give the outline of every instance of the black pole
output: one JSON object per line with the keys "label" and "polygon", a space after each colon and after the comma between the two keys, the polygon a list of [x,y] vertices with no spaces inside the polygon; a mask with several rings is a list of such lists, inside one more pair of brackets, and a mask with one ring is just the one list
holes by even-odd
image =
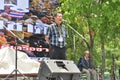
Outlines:
{"label": "black pole", "polygon": [[16,46],[15,59],[15,80],[17,80],[17,52],[18,40],[19,39],[15,38]]}
{"label": "black pole", "polygon": [[[16,45],[15,54],[15,69],[8,75],[7,76],[5,79],[6,80],[8,80],[9,76],[15,72],[15,80],[17,80],[17,72],[19,72],[24,78],[24,79],[28,80],[28,78],[20,72],[17,68],[17,57],[18,59],[17,53],[18,49],[17,51],[18,43],[19,40],[23,45],[25,43],[16,35],[10,30],[8,30],[15,38],[15,47]],[[8,29],[4,26],[4,27],[6,30]]]}

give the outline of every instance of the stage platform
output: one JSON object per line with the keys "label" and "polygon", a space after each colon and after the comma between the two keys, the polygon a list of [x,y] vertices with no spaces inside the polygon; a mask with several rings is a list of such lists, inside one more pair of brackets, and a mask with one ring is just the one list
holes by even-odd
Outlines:
{"label": "stage platform", "polygon": [[[31,74],[17,74],[17,78],[18,80],[24,80],[24,78],[27,78],[25,80],[38,80],[38,74],[37,73],[31,73]],[[14,78],[16,75],[15,74],[0,74],[0,80],[14,80]],[[5,78],[9,75],[9,78],[8,79]],[[23,75],[25,75],[23,76]],[[24,77],[24,76],[26,76]]]}

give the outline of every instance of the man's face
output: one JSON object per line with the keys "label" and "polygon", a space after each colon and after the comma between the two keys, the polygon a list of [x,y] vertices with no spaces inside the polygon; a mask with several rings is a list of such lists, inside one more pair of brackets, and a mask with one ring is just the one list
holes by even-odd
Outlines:
{"label": "man's face", "polygon": [[59,25],[62,23],[62,14],[61,13],[57,13],[57,14],[54,18],[56,23]]}
{"label": "man's face", "polygon": [[85,53],[85,57],[89,58],[89,53]]}
{"label": "man's face", "polygon": [[38,19],[34,17],[33,18],[32,16],[32,20],[35,21]]}

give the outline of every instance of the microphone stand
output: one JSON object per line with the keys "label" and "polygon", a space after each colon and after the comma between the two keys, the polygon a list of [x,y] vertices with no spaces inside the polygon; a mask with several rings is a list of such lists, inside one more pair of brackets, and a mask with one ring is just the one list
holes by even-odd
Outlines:
{"label": "microphone stand", "polygon": [[[86,38],[85,38],[77,31],[67,22],[69,21],[64,20],[65,23],[66,21],[66,25],[77,34],[86,42],[87,42]],[[76,45],[75,41],[76,39],[74,35],[73,39],[74,43],[74,61],[76,64],[76,48],[75,45],[76,47],[75,43]]]}
{"label": "microphone stand", "polygon": [[21,41],[19,42],[24,43],[21,39],[10,30],[7,29],[6,26],[3,26],[6,30],[10,32],[15,38],[15,69],[8,75],[7,76],[5,79],[5,80],[9,80],[8,79],[12,73],[13,74],[15,71],[15,80],[17,80],[17,72],[19,72],[24,78],[24,80],[28,80],[26,76],[21,73],[17,68],[17,56],[18,58],[17,54],[18,50],[17,49],[18,45],[18,41]]}

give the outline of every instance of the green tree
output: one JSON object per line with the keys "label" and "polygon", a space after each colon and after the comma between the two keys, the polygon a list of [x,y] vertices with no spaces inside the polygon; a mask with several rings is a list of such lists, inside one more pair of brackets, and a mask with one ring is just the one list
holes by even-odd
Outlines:
{"label": "green tree", "polygon": [[[112,65],[112,61],[111,58],[113,53],[116,56],[120,56],[119,52],[120,46],[120,19],[119,15],[120,13],[120,9],[119,4],[120,6],[120,0],[60,0],[61,4],[61,6],[56,10],[59,10],[63,12],[64,13],[64,17],[74,29],[78,31],[85,39],[84,39],[76,34],[71,29],[67,28],[68,30],[69,36],[70,36],[67,42],[68,42],[68,55],[69,59],[73,59],[73,57],[74,53],[70,53],[73,51],[73,47],[71,43],[73,43],[73,36],[75,36],[76,40],[76,53],[77,61],[78,59],[86,49],[90,50],[91,55],[91,59],[93,60],[95,64],[93,65],[97,65],[101,66],[102,64],[102,74],[104,74],[105,68],[107,64],[108,66],[107,60],[109,63],[109,69]],[[116,63],[119,63],[120,58],[118,57],[116,61]],[[102,78],[104,78],[104,75],[102,75]],[[106,60],[106,64],[105,62]]]}

